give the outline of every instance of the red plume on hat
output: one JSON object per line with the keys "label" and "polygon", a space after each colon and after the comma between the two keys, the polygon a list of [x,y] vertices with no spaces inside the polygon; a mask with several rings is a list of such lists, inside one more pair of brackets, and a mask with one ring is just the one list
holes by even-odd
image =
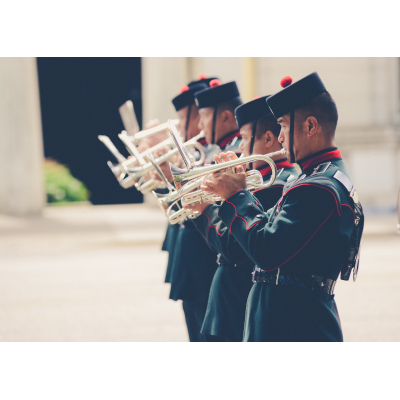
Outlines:
{"label": "red plume on hat", "polygon": [[220,86],[222,84],[220,80],[218,79],[214,79],[210,81],[209,86],[212,87]]}
{"label": "red plume on hat", "polygon": [[260,98],[260,96],[255,96],[252,100],[254,101],[255,100]]}
{"label": "red plume on hat", "polygon": [[200,73],[197,78],[199,79],[197,80],[202,80],[207,78],[206,74],[202,73]]}
{"label": "red plume on hat", "polygon": [[187,86],[182,86],[180,89],[180,93],[183,93],[189,90],[189,87]]}
{"label": "red plume on hat", "polygon": [[290,85],[293,81],[292,77],[288,76],[286,76],[281,79],[280,84],[282,88],[285,88]]}

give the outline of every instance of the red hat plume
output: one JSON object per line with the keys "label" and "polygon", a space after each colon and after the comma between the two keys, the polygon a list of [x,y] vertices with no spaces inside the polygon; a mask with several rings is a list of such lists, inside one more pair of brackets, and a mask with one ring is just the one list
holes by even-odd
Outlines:
{"label": "red hat plume", "polygon": [[255,100],[260,98],[260,96],[257,96],[252,99],[253,100]]}
{"label": "red hat plume", "polygon": [[218,79],[213,79],[215,80],[211,80],[209,84],[210,87],[220,86],[222,84],[220,80]]}
{"label": "red hat plume", "polygon": [[202,73],[201,72],[198,76],[198,80],[202,80],[207,78],[206,74]]}
{"label": "red hat plume", "polygon": [[293,81],[292,77],[288,76],[286,76],[282,78],[280,82],[281,87],[285,88],[290,85]]}
{"label": "red hat plume", "polygon": [[182,86],[180,89],[180,93],[181,93],[185,92],[189,90],[189,87],[187,86]]}

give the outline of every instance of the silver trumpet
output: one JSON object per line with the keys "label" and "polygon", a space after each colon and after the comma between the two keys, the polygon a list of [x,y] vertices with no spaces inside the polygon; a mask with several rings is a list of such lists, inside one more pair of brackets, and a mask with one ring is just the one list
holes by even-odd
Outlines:
{"label": "silver trumpet", "polygon": [[175,127],[179,122],[178,118],[173,120],[168,120],[168,122],[161,124],[149,129],[140,131],[132,136],[128,134],[129,141],[134,144],[136,144],[142,139],[158,133],[163,131],[167,129],[169,124],[172,123]]}
{"label": "silver trumpet", "polygon": [[[146,156],[153,165],[156,171],[164,182],[170,193],[164,194],[159,194],[152,190],[152,192],[157,201],[157,203],[161,209],[165,213],[171,224],[175,224],[179,222],[188,218],[196,218],[199,213],[191,210],[186,209],[182,209],[178,203],[182,196],[189,192],[198,188],[202,184],[202,179],[198,179],[197,181],[189,183],[183,190],[179,192],[169,183],[153,156],[150,154]],[[178,212],[173,209],[174,205],[178,208]]]}
{"label": "silver trumpet", "polygon": [[[137,180],[151,171],[154,167],[151,162],[145,163],[137,167],[129,167],[138,161],[135,159],[128,159],[122,163],[121,166],[126,173],[132,178]],[[204,147],[197,141],[205,136],[203,131],[199,133],[199,134],[183,144],[183,148],[190,146],[194,146],[199,153],[201,157],[196,161],[191,160],[191,163],[196,166],[204,164],[205,154]],[[157,165],[159,165],[170,160],[170,158],[178,152],[179,148],[174,148],[169,151],[161,156],[154,160]],[[147,157],[150,153],[150,149],[143,155]],[[139,153],[143,159],[142,153]]]}
{"label": "silver trumpet", "polygon": [[278,155],[286,154],[285,148],[282,150],[264,155],[254,155],[224,162],[219,164],[215,164],[207,166],[192,168],[187,171],[170,164],[170,168],[175,185],[178,190],[183,187],[189,182],[194,179],[215,173],[215,172],[237,166],[241,164],[245,164],[259,160],[266,162],[270,166],[272,171],[270,180],[267,183],[253,184],[256,188],[267,188],[272,185],[276,177],[276,168],[275,164],[271,158]]}
{"label": "silver trumpet", "polygon": [[[139,153],[137,147],[131,142],[131,138],[126,131],[122,131],[118,136],[128,149],[132,156],[129,160],[132,164],[139,162],[141,166],[147,164],[144,160],[148,154],[150,154],[174,143],[171,138],[166,139],[150,148],[143,151]],[[198,143],[193,143],[196,141],[204,138],[204,131],[201,131],[196,137],[182,144],[184,146],[192,146],[196,147],[200,154],[200,159],[194,163],[196,165],[203,165],[205,156],[203,146]],[[177,152],[175,150],[174,154]]]}
{"label": "silver trumpet", "polygon": [[[199,203],[207,202],[213,204],[218,201],[224,201],[222,198],[215,194],[206,192],[202,190],[198,190],[182,196],[181,201],[182,206],[188,206],[193,205]],[[258,170],[251,170],[246,172],[246,190],[251,192],[260,187],[263,182],[263,178],[261,174]]]}
{"label": "silver trumpet", "polygon": [[[276,165],[270,157],[280,154],[286,154],[285,150],[283,150],[265,155],[254,155],[233,160],[222,163],[193,169],[187,173],[181,169],[179,175],[174,175],[173,168],[176,172],[176,168],[170,164],[171,171],[177,188],[177,181],[185,184],[181,184],[176,196],[181,202],[182,206],[188,206],[204,202],[208,202],[213,205],[216,201],[223,202],[224,200],[220,196],[200,190],[195,190],[200,186],[204,179],[208,179],[212,177],[212,173],[237,166],[243,164],[260,160],[264,161],[270,165],[272,173],[271,177],[267,183],[263,183],[263,178],[261,174],[258,170],[251,170],[246,172],[246,190],[251,192],[259,188],[269,188],[273,183],[276,176]],[[193,219],[198,217],[199,213],[187,208],[183,208],[172,214],[172,210],[168,209],[169,223],[174,224],[187,219]],[[175,181],[176,176],[183,179]]]}
{"label": "silver trumpet", "polygon": [[99,135],[98,137],[101,142],[107,147],[117,160],[120,163],[114,164],[110,161],[107,162],[107,164],[121,186],[126,189],[134,186],[144,194],[149,192],[159,187],[160,182],[153,179],[145,180],[143,176],[141,179],[137,180],[127,174],[122,164],[125,162],[130,161],[130,159],[126,159],[118,150],[112,142],[108,137],[103,135]]}
{"label": "silver trumpet", "polygon": [[[159,206],[165,213],[171,224],[175,224],[182,221],[188,219],[186,218],[192,219],[197,217],[199,213],[188,209],[181,208],[178,202],[186,194],[199,188],[202,183],[202,178],[194,181],[187,184],[182,190],[178,191],[174,189],[170,190],[168,194],[159,194],[153,191],[152,192],[156,199]],[[178,211],[173,210],[175,205],[178,209]]]}

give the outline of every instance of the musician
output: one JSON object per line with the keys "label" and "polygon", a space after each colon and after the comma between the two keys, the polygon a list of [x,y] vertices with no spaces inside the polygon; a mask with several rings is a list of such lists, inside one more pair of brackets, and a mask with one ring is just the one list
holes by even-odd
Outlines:
{"label": "musician", "polygon": [[[236,121],[234,112],[235,108],[242,104],[238,88],[235,81],[223,84],[218,79],[214,79],[209,82],[209,87],[200,91],[195,94],[195,100],[200,117],[198,128],[204,130],[206,142],[211,145],[216,144],[220,150],[225,151],[231,150],[240,155],[241,153],[239,149],[240,139],[240,132]],[[205,163],[212,162],[212,153],[210,153],[210,157]]]}
{"label": "musician", "polygon": [[[246,305],[249,292],[252,286],[252,273],[255,263],[250,259],[227,227],[218,216],[218,207],[205,203],[186,207],[202,213],[199,217],[192,221],[210,246],[219,253],[219,267],[214,277],[205,320],[202,328],[203,332],[223,338],[228,339],[242,340]],[[255,154],[266,154],[279,151],[282,147],[278,140],[280,128],[270,111],[266,101],[267,95],[244,104],[235,109],[235,113],[242,139],[239,147],[245,157]],[[281,197],[283,187],[287,180],[298,175],[297,171],[293,164],[289,163],[284,155],[278,155],[272,158],[275,162],[277,170],[277,177],[273,185],[269,188],[257,190],[253,193],[265,209],[271,208]],[[269,181],[271,176],[271,168],[263,161],[254,161],[249,169],[258,169],[263,176],[265,182]],[[221,161],[217,155],[213,157]]]}
{"label": "musician", "polygon": [[267,103],[281,128],[279,139],[288,154],[289,162],[298,164],[301,169],[301,176],[286,183],[282,196],[273,208],[264,210],[254,196],[245,190],[246,184],[244,170],[239,167],[237,174],[221,173],[203,185],[201,189],[217,194],[226,200],[219,209],[219,216],[255,264],[254,279],[255,283],[249,295],[246,312],[244,341],[342,341],[343,337],[338,312],[333,293],[335,284],[340,273],[342,279],[349,279],[350,271],[356,272],[358,266],[357,255],[363,227],[363,217],[362,208],[339,149],[335,146],[335,133],[338,117],[336,105],[317,73],[313,73],[292,84],[291,77],[285,77],[281,83],[284,89],[267,99]]}
{"label": "musician", "polygon": [[[187,220],[180,224],[170,225],[170,230],[178,229],[174,242],[170,244],[170,254],[167,273],[167,279],[171,283],[170,300],[182,300],[182,304],[189,336],[190,342],[207,341],[206,337],[199,332],[204,319],[211,282],[217,267],[216,260],[217,255],[207,244],[194,227],[191,221]],[[174,106],[180,118],[180,128],[188,140],[200,133],[198,126],[199,118],[198,110],[194,101],[194,93],[205,88],[210,80],[202,75],[198,81],[194,81],[181,89],[181,93],[172,100]]]}

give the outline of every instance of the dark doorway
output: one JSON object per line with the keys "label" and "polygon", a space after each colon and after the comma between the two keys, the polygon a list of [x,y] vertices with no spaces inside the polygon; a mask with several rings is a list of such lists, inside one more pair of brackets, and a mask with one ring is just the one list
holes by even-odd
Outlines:
{"label": "dark doorway", "polygon": [[86,184],[91,193],[90,201],[94,204],[110,204],[143,202],[142,194],[133,188],[127,189],[121,188],[106,164],[107,160],[115,161],[108,149],[98,140],[97,135],[107,135],[124,155],[128,155],[124,146],[117,136],[124,128],[118,110],[119,106],[128,100],[132,100],[140,127],[142,126],[141,81],[141,58],[37,58],[41,108],[45,157],[50,157],[69,167],[72,174]]}

